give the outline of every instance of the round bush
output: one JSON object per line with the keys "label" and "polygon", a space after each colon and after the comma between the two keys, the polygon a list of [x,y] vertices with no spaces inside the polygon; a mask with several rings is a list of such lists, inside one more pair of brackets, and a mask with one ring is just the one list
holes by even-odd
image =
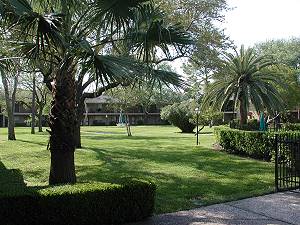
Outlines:
{"label": "round bush", "polygon": [[164,120],[168,120],[171,124],[177,127],[184,133],[192,133],[194,129],[196,126],[195,124],[191,122],[193,115],[194,110],[192,108],[190,101],[183,101],[185,102],[178,103],[162,108],[161,114],[161,118]]}

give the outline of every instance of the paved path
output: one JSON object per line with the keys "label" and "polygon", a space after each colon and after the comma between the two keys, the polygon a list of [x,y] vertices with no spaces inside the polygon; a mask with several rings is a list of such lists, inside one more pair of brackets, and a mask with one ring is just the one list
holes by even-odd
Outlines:
{"label": "paved path", "polygon": [[300,225],[300,191],[296,192],[290,192],[278,193],[231,202],[222,204],[218,204],[191,210],[159,215],[150,218],[144,221],[134,224],[135,225],[203,225],[201,224],[210,225]]}

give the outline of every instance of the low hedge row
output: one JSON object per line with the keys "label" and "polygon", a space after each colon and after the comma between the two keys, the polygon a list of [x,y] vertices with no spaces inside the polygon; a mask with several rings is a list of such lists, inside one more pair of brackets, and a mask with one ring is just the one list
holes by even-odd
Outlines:
{"label": "low hedge row", "polygon": [[300,123],[285,123],[284,126],[284,130],[289,131],[300,131]]}
{"label": "low hedge row", "polygon": [[272,157],[273,143],[271,134],[267,132],[250,131],[246,131],[234,129],[226,128],[215,128],[215,134],[217,141],[226,152],[233,154],[248,156],[252,158],[259,159],[267,161],[270,161]]}
{"label": "low hedge row", "polygon": [[[227,127],[216,127],[214,131],[215,131],[216,140],[220,144],[224,151],[228,152],[228,153],[246,156],[253,158],[267,161],[271,161],[272,157],[274,153],[274,144],[275,132],[246,131],[234,129]],[[281,138],[288,138],[292,134],[297,134],[300,132],[290,131],[284,131],[280,132],[277,132]]]}
{"label": "low hedge row", "polygon": [[0,220],[2,225],[33,225],[37,224],[50,225],[71,225],[112,224],[121,224],[127,222],[137,221],[149,216],[153,213],[154,205],[155,185],[151,183],[143,181],[134,180],[123,184],[93,183],[80,183],[73,185],[54,186],[46,187],[25,187],[21,185],[10,185],[10,191],[0,189]]}

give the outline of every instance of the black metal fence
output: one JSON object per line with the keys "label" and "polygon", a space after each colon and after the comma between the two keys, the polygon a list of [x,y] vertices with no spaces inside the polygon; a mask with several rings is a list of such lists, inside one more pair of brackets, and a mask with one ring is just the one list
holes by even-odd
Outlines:
{"label": "black metal fence", "polygon": [[281,191],[299,189],[300,187],[300,134],[287,134],[283,135],[277,134],[275,136],[275,183],[276,191]]}

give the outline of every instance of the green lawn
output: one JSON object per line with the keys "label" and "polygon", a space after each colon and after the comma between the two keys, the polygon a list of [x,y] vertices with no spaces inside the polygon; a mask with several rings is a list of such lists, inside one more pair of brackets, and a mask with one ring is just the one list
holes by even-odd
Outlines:
{"label": "green lawn", "polygon": [[[79,182],[91,181],[110,182],[118,182],[121,178],[128,177],[143,178],[155,182],[158,187],[156,201],[156,213],[170,212],[197,207],[202,205],[238,199],[266,193],[273,191],[273,164],[230,155],[212,149],[214,139],[211,129],[206,128],[200,138],[201,143],[199,147],[195,146],[196,139],[194,134],[181,134],[177,128],[169,126],[140,126],[132,128],[133,137],[126,137],[125,128],[115,127],[82,127],[83,149],[76,150],[76,169]],[[27,185],[46,185],[49,168],[49,153],[46,149],[48,138],[47,132],[30,135],[30,128],[16,128],[17,141],[6,141],[6,129],[0,128],[0,160],[8,168],[18,168],[22,170]]]}

